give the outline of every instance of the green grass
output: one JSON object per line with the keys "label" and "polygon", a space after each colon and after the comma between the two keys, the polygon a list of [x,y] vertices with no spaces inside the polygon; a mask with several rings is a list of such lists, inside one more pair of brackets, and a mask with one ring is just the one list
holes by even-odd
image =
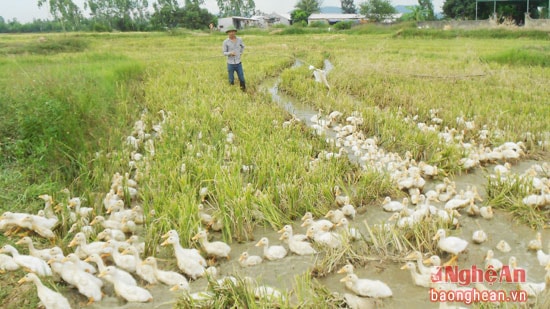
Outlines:
{"label": "green grass", "polygon": [[490,61],[505,65],[517,65],[531,67],[533,66],[546,67],[550,66],[550,62],[549,58],[550,54],[550,50],[548,48],[540,47],[533,46],[524,48],[505,51],[493,55],[489,55],[483,58],[486,61]]}
{"label": "green grass", "polygon": [[[46,57],[18,56],[0,68],[5,77],[0,84],[2,90],[0,108],[6,112],[0,118],[1,150],[0,162],[3,171],[0,181],[6,183],[0,197],[4,201],[27,203],[34,200],[40,194],[50,191],[52,187],[66,186],[71,183],[78,187],[77,179],[89,172],[89,163],[94,157],[94,153],[100,148],[118,146],[124,133],[120,128],[130,124],[125,123],[129,112],[136,113],[140,108],[140,94],[137,86],[145,68],[139,63],[120,55],[93,53],[79,56]],[[24,187],[26,192],[14,192]],[[86,181],[85,187],[91,184]]]}
{"label": "green grass", "polygon": [[48,55],[63,53],[75,53],[84,51],[90,46],[88,41],[74,36],[64,37],[47,37],[49,38],[43,37],[25,42],[0,43],[0,54],[7,55],[27,54]]}

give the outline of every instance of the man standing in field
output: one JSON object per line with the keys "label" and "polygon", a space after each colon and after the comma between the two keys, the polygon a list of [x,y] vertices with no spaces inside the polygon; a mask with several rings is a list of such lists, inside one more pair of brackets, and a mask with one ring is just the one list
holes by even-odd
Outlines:
{"label": "man standing in field", "polygon": [[241,90],[246,91],[246,86],[243,69],[241,61],[241,56],[244,51],[245,46],[241,38],[236,36],[237,29],[232,25],[227,28],[226,33],[228,34],[228,38],[224,40],[222,48],[224,54],[227,58],[227,68],[228,72],[229,82],[232,86],[234,83],[234,73],[236,72],[240,82],[240,86]]}

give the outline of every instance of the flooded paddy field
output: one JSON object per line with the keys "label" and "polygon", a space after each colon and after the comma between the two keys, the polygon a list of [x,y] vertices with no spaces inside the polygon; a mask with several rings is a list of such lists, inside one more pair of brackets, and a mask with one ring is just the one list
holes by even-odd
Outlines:
{"label": "flooded paddy field", "polygon": [[[189,55],[199,52],[218,55],[219,36],[186,37],[124,37],[122,45],[101,36],[86,38],[95,44],[83,55],[52,55],[49,61],[78,63],[100,58],[94,48],[108,50],[125,60],[147,65],[138,94],[124,98],[120,104],[128,104],[124,125],[110,127],[118,138],[91,156],[79,178],[69,183],[70,197],[83,196],[82,208],[91,207],[93,216],[76,222],[72,231],[68,198],[55,186],[32,189],[33,215],[45,205],[36,201],[38,194],[50,194],[62,208],[53,215],[61,221],[51,241],[30,232],[37,247],[61,246],[65,255],[76,250],[70,245],[77,231],[87,231],[95,216],[119,217],[123,228],[128,228],[125,237],[135,234],[146,244],[141,257],[156,256],[161,269],[182,273],[171,246],[161,246],[165,232],[176,230],[183,248],[198,248],[203,256],[208,256],[194,236],[202,229],[208,229],[210,241],[223,241],[231,245],[230,257],[211,261],[218,273],[212,280],[233,276],[251,286],[267,286],[279,290],[281,297],[257,296],[250,290],[212,287],[204,276],[189,282],[189,293],[212,292],[213,299],[191,302],[183,298],[183,291],[170,291],[170,285],[138,281],[153,297],[145,302],[125,301],[109,283],[102,288],[104,299],[92,301],[57,276],[43,280],[67,297],[73,307],[99,308],[248,307],[438,308],[440,304],[429,301],[428,288],[414,285],[409,270],[402,269],[412,251],[419,250],[423,259],[438,254],[445,263],[452,255],[441,250],[433,238],[439,228],[468,242],[467,248],[457,256],[459,269],[484,268],[488,249],[505,264],[514,256],[518,267],[525,268],[528,282],[544,282],[546,272],[529,244],[541,232],[541,253],[548,253],[548,215],[545,202],[548,189],[535,188],[535,183],[521,185],[535,177],[547,182],[549,131],[541,87],[549,72],[543,67],[525,80],[526,69],[481,61],[494,47],[473,40],[429,42],[370,36],[347,37],[341,34],[315,34],[307,44],[298,36],[275,37],[243,34],[251,50],[245,65],[249,88],[247,94],[226,85],[223,58],[196,59]],[[272,245],[285,245],[276,231],[289,224],[296,234],[307,234],[301,218],[309,211],[316,220],[341,207],[335,199],[346,197],[358,214],[347,219],[363,236],[357,241],[339,235],[345,244],[330,250],[310,239],[318,254],[302,256],[290,253],[280,260],[263,260],[259,265],[244,267],[238,262],[241,252],[262,256],[258,241],[265,236]],[[385,196],[396,202],[409,198],[408,210],[444,209],[447,202],[426,198],[427,192],[450,193],[451,189],[436,189],[447,180],[452,184],[454,197],[461,198],[461,191],[477,190],[480,197],[458,208],[457,224],[444,221],[432,210],[411,226],[400,226],[405,212],[383,210]],[[392,290],[392,298],[361,297],[358,305],[344,300],[346,294],[356,294],[345,287],[337,270],[349,262],[354,265],[357,277],[381,280]],[[32,284],[14,285],[25,273],[24,269],[0,274],[6,281],[2,302],[6,308],[36,307],[37,298],[24,299],[19,295],[35,293]],[[2,225],[4,244],[16,244],[20,234]],[[94,243],[105,226],[97,219],[86,241]],[[545,301],[545,292],[530,298],[525,307],[540,307]],[[518,157],[483,159],[482,154],[498,155],[510,143],[515,145],[506,154]],[[472,233],[483,229],[488,238],[479,245],[472,242]],[[542,205],[526,207],[528,195],[542,195]],[[517,289],[516,284],[493,284],[488,288]],[[482,217],[480,208],[492,206],[492,218]],[[312,73],[325,74],[325,82],[316,82]],[[434,174],[419,168],[428,165],[440,170]],[[407,188],[404,180],[424,183]],[[27,208],[13,206],[2,211],[21,211]],[[510,250],[499,250],[502,240],[510,246]],[[15,245],[23,255],[29,253],[25,246]],[[108,265],[116,265],[112,257],[103,258]],[[184,58],[180,54],[183,43],[188,43]],[[265,59],[270,52],[281,56]],[[472,304],[492,307],[496,304]]]}

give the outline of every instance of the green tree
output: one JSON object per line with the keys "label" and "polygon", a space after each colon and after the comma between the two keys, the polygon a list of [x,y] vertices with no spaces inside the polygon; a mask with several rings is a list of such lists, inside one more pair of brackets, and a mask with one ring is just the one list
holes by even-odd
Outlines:
{"label": "green tree", "polygon": [[153,28],[158,30],[166,28],[173,28],[177,26],[178,22],[177,14],[180,9],[177,0],[157,0],[157,2],[153,3],[153,8],[154,12],[151,17],[150,21]]}
{"label": "green tree", "polygon": [[433,5],[430,0],[418,0],[419,5],[414,6],[410,6],[406,7],[411,11],[402,16],[400,20],[407,20],[420,21],[435,20],[435,15],[433,9]]}
{"label": "green tree", "polygon": [[424,20],[435,20],[435,16],[434,11],[432,0],[418,0],[419,7],[420,7],[424,16]]}
{"label": "green tree", "polygon": [[341,0],[341,5],[342,13],[347,14],[354,14],[357,12],[356,7],[354,3],[354,0]]}
{"label": "green tree", "polygon": [[181,26],[190,29],[208,29],[208,25],[213,22],[215,22],[215,17],[209,13],[207,9],[201,8],[198,3],[189,3],[183,8],[182,13]]}
{"label": "green tree", "polygon": [[88,0],[83,4],[90,9],[92,18],[95,22],[103,24],[110,29],[116,29],[124,31],[128,31],[143,30],[149,18],[147,11],[148,5],[148,0]]}
{"label": "green tree", "polygon": [[[525,1],[518,1],[502,2],[496,1],[496,13],[494,2],[477,2],[477,19],[488,19],[495,12],[499,18],[511,18],[517,23],[524,22],[524,14],[526,11]],[[467,19],[472,20],[476,18],[476,0],[447,0],[443,5],[443,12],[445,16],[454,19]],[[529,10],[531,17],[536,18],[541,17],[541,12],[537,9],[540,7],[548,7],[548,0],[529,0]]]}
{"label": "green tree", "polygon": [[307,12],[300,9],[297,9],[291,12],[291,19],[293,24],[304,25],[304,26],[307,25],[308,21],[309,14]]}
{"label": "green tree", "polygon": [[49,8],[50,13],[55,19],[61,23],[63,31],[66,31],[67,26],[71,27],[71,30],[76,30],[79,25],[82,18],[82,13],[79,7],[71,0],[38,0],[37,3],[38,7],[40,8],[47,4]]}
{"label": "green tree", "polygon": [[391,18],[396,12],[395,8],[391,4],[389,0],[368,0],[360,5],[360,13],[364,15],[369,19],[378,22]]}
{"label": "green tree", "polygon": [[473,20],[476,16],[476,0],[446,0],[443,5],[442,9],[445,16],[454,19],[466,20],[468,19]]}
{"label": "green tree", "polygon": [[242,16],[249,17],[253,15],[255,11],[255,5],[254,0],[217,0],[219,11],[219,16]]}
{"label": "green tree", "polygon": [[308,17],[313,13],[318,13],[320,12],[321,2],[323,1],[315,0],[300,0],[295,6],[296,9],[301,10],[307,13],[307,17]]}

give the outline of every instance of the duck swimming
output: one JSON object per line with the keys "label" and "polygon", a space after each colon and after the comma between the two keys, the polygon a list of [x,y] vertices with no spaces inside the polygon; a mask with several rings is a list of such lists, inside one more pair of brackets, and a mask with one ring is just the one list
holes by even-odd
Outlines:
{"label": "duck swimming", "polygon": [[264,257],[268,259],[269,260],[276,260],[284,258],[287,254],[287,250],[282,246],[274,245],[276,246],[269,246],[269,241],[266,236],[260,239],[260,241],[255,245],[258,247],[263,247],[263,251]]}
{"label": "duck swimming", "polygon": [[219,257],[223,257],[229,259],[229,254],[231,250],[231,247],[225,243],[221,241],[217,241],[211,242],[208,241],[208,235],[206,231],[202,230],[193,237],[192,240],[199,240],[199,241],[203,248],[209,256],[213,256],[215,258]]}
{"label": "duck swimming", "polygon": [[378,298],[384,298],[393,296],[391,289],[384,283],[378,280],[363,279],[359,279],[355,274],[349,274],[339,281],[344,282],[351,282],[351,290],[355,293],[360,296]]}

